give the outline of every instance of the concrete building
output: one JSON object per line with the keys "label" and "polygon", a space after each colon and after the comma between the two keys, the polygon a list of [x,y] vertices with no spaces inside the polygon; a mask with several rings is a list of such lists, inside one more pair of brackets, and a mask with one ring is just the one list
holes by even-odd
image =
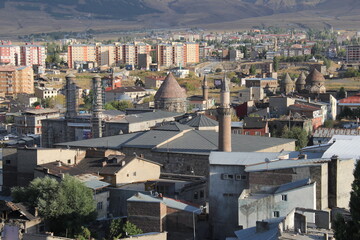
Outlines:
{"label": "concrete building", "polygon": [[0,93],[4,96],[13,96],[19,93],[23,93],[32,94],[34,93],[34,80],[33,71],[32,67],[28,66],[21,67],[7,66],[2,66],[0,69]]}
{"label": "concrete building", "polygon": [[9,44],[3,44],[5,45],[0,45],[0,65],[8,65],[19,66],[20,64],[20,57],[21,59],[20,50],[20,46],[13,45]]}
{"label": "concrete building", "polygon": [[42,125],[41,121],[44,119],[49,119],[61,117],[60,116],[59,110],[55,109],[27,109],[19,116],[15,116],[14,119],[14,126],[16,130],[16,131],[19,135],[28,134],[42,134]]}
{"label": "concrete building", "polygon": [[151,196],[140,193],[138,193],[127,200],[128,216],[128,220],[133,223],[145,232],[162,232],[167,231],[168,233],[169,239],[179,240],[184,239],[188,239],[195,236],[197,231],[193,228],[196,224],[196,220],[194,216],[198,215],[202,212],[200,208],[173,199],[160,196]]}
{"label": "concrete building", "polygon": [[68,46],[68,57],[67,55],[68,60],[68,64],[69,68],[74,68],[74,63],[77,62],[97,62],[97,54],[96,45],[75,44],[74,44]]}
{"label": "concrete building", "polygon": [[164,81],[166,77],[160,76],[146,76],[145,79],[145,87],[148,88],[156,88],[156,89],[160,88],[161,85]]}
{"label": "concrete building", "polygon": [[275,93],[278,87],[278,80],[274,78],[249,78],[244,80],[246,81],[245,85],[247,88],[254,87],[259,87],[263,88],[265,93],[272,92],[270,93]]}
{"label": "concrete building", "polygon": [[346,62],[349,63],[359,63],[360,61],[360,46],[347,46],[346,49]]}
{"label": "concrete building", "polygon": [[213,239],[225,239],[225,237],[231,235],[235,229],[239,229],[238,224],[238,199],[243,190],[249,188],[249,175],[245,171],[245,165],[256,164],[266,161],[264,159],[275,159],[279,157],[280,153],[258,152],[233,152],[229,153],[225,152],[217,152],[213,151],[209,157],[209,207],[210,221],[213,231]]}
{"label": "concrete building", "polygon": [[169,73],[163,83],[158,90],[155,95],[155,109],[159,109],[167,111],[176,112],[186,112],[187,108],[187,103],[186,99],[187,97],[185,89],[181,88],[174,76],[170,73]]}
{"label": "concrete building", "polygon": [[229,51],[229,55],[230,61],[240,61],[243,57],[244,59],[244,54],[239,50],[233,49]]}
{"label": "concrete building", "polygon": [[316,129],[312,136],[313,136],[313,144],[315,145],[327,143],[332,139],[334,135],[356,135],[354,136],[360,135],[360,129],[356,129],[336,128],[325,128],[321,127],[317,129]]}
{"label": "concrete building", "polygon": [[55,97],[58,95],[59,91],[60,90],[55,88],[39,87],[35,87],[35,96],[40,99],[43,99]]}
{"label": "concrete building", "polygon": [[27,44],[20,47],[20,53],[21,57],[20,60],[20,64],[24,66],[29,66],[31,67],[35,65],[39,66],[46,67],[45,61],[46,59],[47,54],[46,47],[44,46],[31,44]]}
{"label": "concrete building", "polygon": [[[248,189],[243,190],[238,199],[238,212],[239,226],[242,226],[244,229],[256,226],[256,222],[261,220],[282,217],[286,217],[287,214],[296,208],[316,209],[316,185],[309,178],[281,185],[267,192],[258,192],[260,193],[253,192]],[[314,214],[306,214],[307,222],[315,223]]]}
{"label": "concrete building", "polygon": [[152,89],[146,89],[142,87],[138,86],[134,86],[130,87],[123,87],[112,89],[105,91],[105,102],[118,101],[123,99],[122,96],[125,95],[129,97],[132,101],[136,101],[145,96],[151,95],[155,95],[156,91]]}
{"label": "concrete building", "polygon": [[190,63],[199,63],[199,45],[196,43],[182,43],[174,42],[170,44],[164,44],[164,43],[156,45],[157,58],[157,62],[160,66],[167,67],[173,66],[178,67],[183,67]]}
{"label": "concrete building", "polygon": [[247,88],[240,90],[239,91],[239,102],[241,103],[251,101],[256,101],[263,100],[265,96],[264,89],[260,87],[249,87],[251,88]]}

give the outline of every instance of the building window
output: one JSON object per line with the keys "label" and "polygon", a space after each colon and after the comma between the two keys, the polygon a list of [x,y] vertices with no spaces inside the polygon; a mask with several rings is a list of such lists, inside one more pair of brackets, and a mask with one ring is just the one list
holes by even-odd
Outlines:
{"label": "building window", "polygon": [[234,179],[234,175],[232,174],[228,174],[228,179],[233,180]]}
{"label": "building window", "polygon": [[282,200],[283,201],[287,201],[287,194],[283,194],[282,196],[281,194]]}
{"label": "building window", "polygon": [[222,174],[221,177],[223,180],[228,180],[229,179],[228,174]]}
{"label": "building window", "polygon": [[10,164],[12,162],[10,160],[6,160],[6,164]]}
{"label": "building window", "polygon": [[196,190],[194,193],[194,198],[195,200],[198,199],[198,192]]}
{"label": "building window", "polygon": [[97,210],[101,210],[103,207],[103,202],[98,202],[97,205]]}
{"label": "building window", "polygon": [[200,190],[200,198],[204,198],[204,190]]}
{"label": "building window", "polygon": [[250,135],[250,132],[246,131],[245,134],[246,135]]}
{"label": "building window", "polygon": [[133,172],[133,176],[136,176],[136,172]]}
{"label": "building window", "polygon": [[68,159],[67,163],[70,164],[71,164],[71,159]]}
{"label": "building window", "polygon": [[279,211],[274,211],[273,214],[274,217],[276,218],[280,217],[280,215]]}
{"label": "building window", "polygon": [[262,134],[258,131],[256,131],[255,134],[256,135],[258,136]]}
{"label": "building window", "polygon": [[235,176],[235,180],[240,181],[241,179],[241,175],[240,174],[236,174]]}
{"label": "building window", "polygon": [[241,175],[241,179],[244,180],[248,179],[247,178],[247,176],[245,175]]}

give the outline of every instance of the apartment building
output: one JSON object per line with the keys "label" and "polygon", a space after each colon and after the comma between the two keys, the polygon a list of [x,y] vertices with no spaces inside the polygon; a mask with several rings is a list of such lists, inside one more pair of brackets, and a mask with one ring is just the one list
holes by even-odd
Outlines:
{"label": "apartment building", "polygon": [[19,67],[13,66],[0,66],[0,95],[11,96],[20,93],[34,94],[34,81],[33,70],[31,66],[23,66]]}
{"label": "apartment building", "polygon": [[199,44],[195,43],[188,42],[184,45],[185,49],[186,61],[188,63],[198,63],[199,61]]}
{"label": "apartment building", "polygon": [[45,46],[30,44],[25,44],[27,45],[20,46],[20,61],[21,65],[26,66],[30,66],[37,65],[45,67],[46,53],[46,48]]}
{"label": "apartment building", "polygon": [[185,66],[189,63],[195,63],[199,62],[199,45],[196,43],[182,43],[174,42],[171,44],[160,44],[156,46],[157,54],[157,63],[161,66],[167,67],[171,66],[175,66],[179,67],[181,66]]}
{"label": "apartment building", "polygon": [[347,46],[346,49],[346,62],[349,63],[353,63],[360,62],[360,46]]}
{"label": "apartment building", "polygon": [[138,54],[149,54],[151,49],[150,45],[143,43],[134,43],[122,44],[116,43],[107,45],[99,44],[76,44],[68,46],[68,52],[67,56],[69,68],[75,68],[74,62],[94,62],[96,66],[101,66],[105,65],[112,66],[121,63],[135,66],[139,64]]}
{"label": "apartment building", "polygon": [[20,65],[20,46],[11,45],[3,44],[5,45],[0,45],[0,64],[2,65],[6,65],[8,64],[16,66]]}
{"label": "apartment building", "polygon": [[169,66],[173,65],[173,46],[170,44],[160,44],[156,46],[157,57],[157,61],[158,65],[163,66]]}

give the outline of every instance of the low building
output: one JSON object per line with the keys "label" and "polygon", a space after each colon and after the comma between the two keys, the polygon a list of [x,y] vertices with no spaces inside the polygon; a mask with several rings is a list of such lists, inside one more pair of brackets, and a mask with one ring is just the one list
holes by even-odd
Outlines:
{"label": "low building", "polygon": [[59,91],[59,89],[53,88],[39,87],[35,87],[35,96],[40,99],[45,99],[55,97],[58,95]]}
{"label": "low building", "polygon": [[360,135],[360,129],[356,129],[336,128],[325,128],[319,127],[321,128],[316,129],[313,135],[313,143],[314,145],[327,143],[332,139],[334,135]]}
{"label": "low building", "polygon": [[249,88],[243,89],[239,91],[239,102],[241,103],[249,101],[256,101],[263,100],[265,96],[264,89],[260,87],[251,87]]}
{"label": "low building", "polygon": [[202,210],[198,207],[173,199],[160,196],[152,196],[138,193],[127,200],[128,216],[129,221],[134,224],[145,232],[162,232],[167,231],[169,239],[180,240],[190,238],[194,236],[194,226],[196,226],[197,215],[201,214]]}
{"label": "low building", "polygon": [[265,93],[275,93],[278,87],[278,80],[274,78],[248,78],[244,80],[246,81],[245,85],[247,88],[254,87],[259,87],[263,88]]}
{"label": "low building", "polygon": [[132,99],[133,101],[138,100],[138,99],[147,95],[155,95],[156,91],[152,89],[146,89],[142,87],[134,86],[132,87],[122,87],[113,89],[106,91],[105,92],[105,102],[118,101],[121,97],[122,95],[126,95]]}
{"label": "low building", "polygon": [[145,87],[148,88],[156,88],[156,89],[160,88],[161,85],[164,81],[166,77],[164,76],[146,76],[145,79]]}
{"label": "low building", "polygon": [[[256,222],[265,219],[284,217],[296,207],[316,210],[316,185],[309,178],[281,185],[269,191],[256,193],[246,189],[241,193],[238,201],[239,207],[239,212],[238,216],[239,220],[239,226],[242,226],[244,229],[256,226]],[[313,214],[306,214],[307,222],[315,223],[315,220]]]}
{"label": "low building", "polygon": [[59,110],[55,109],[28,109],[23,112],[22,115],[14,117],[14,126],[16,130],[16,131],[19,135],[26,134],[42,134],[42,120],[45,119],[50,119],[59,118],[60,116]]}
{"label": "low building", "polygon": [[243,121],[243,129],[242,134],[246,135],[261,136],[265,136],[269,137],[270,135],[269,131],[268,122],[261,117],[245,117]]}
{"label": "low building", "polygon": [[338,101],[338,112],[340,113],[346,108],[350,108],[348,109],[354,110],[360,107],[360,94],[356,94],[356,95],[345,98]]}
{"label": "low building", "polygon": [[178,68],[174,68],[170,69],[170,73],[171,71],[175,77],[181,78],[185,78],[189,76],[189,69],[184,68],[180,67],[176,67]]}

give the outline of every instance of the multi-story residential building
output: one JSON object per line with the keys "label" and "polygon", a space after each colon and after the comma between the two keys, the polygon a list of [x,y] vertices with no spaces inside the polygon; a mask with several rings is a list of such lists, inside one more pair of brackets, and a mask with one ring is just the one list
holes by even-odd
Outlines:
{"label": "multi-story residential building", "polygon": [[3,44],[5,45],[0,45],[0,64],[2,65],[6,65],[8,64],[16,66],[20,65],[20,46],[17,46],[9,44]]}
{"label": "multi-story residential building", "polygon": [[2,66],[0,69],[0,94],[10,96],[20,93],[34,94],[34,80],[33,71],[32,67],[28,66],[17,67],[13,66]]}
{"label": "multi-story residential building", "polygon": [[46,119],[55,118],[59,118],[60,116],[59,110],[55,109],[30,109],[25,111],[22,115],[18,116],[17,115],[14,119],[15,124],[14,125],[16,130],[18,134],[41,134],[42,132],[42,125],[41,120]]}
{"label": "multi-story residential building", "polygon": [[347,46],[346,49],[346,61],[347,63],[351,63],[360,62],[360,46]]}
{"label": "multi-story residential building", "polygon": [[198,63],[199,61],[199,44],[195,43],[187,42],[184,47],[185,47],[185,51],[186,61],[188,63]]}
{"label": "multi-story residential building", "polygon": [[46,53],[46,47],[44,46],[31,44],[27,44],[20,47],[20,51],[21,57],[20,59],[21,65],[26,66],[31,66],[36,65],[40,66],[45,67]]}
{"label": "multi-story residential building", "polygon": [[116,64],[116,50],[117,46],[115,45],[98,45],[97,47],[96,45],[97,55],[97,61],[99,66],[108,65],[106,66],[111,66]]}
{"label": "multi-story residential building", "polygon": [[157,62],[159,66],[171,66],[173,63],[173,46],[170,44],[160,44],[156,46],[157,56]]}
{"label": "multi-story residential building", "polygon": [[182,67],[180,66],[185,66],[187,62],[186,55],[186,51],[184,45],[185,44],[179,43],[174,43],[172,44],[173,52],[173,61],[172,65]]}
{"label": "multi-story residential building", "polygon": [[97,58],[97,56],[96,45],[95,45],[76,44],[68,46],[68,64],[69,68],[74,68],[74,62],[96,62]]}

